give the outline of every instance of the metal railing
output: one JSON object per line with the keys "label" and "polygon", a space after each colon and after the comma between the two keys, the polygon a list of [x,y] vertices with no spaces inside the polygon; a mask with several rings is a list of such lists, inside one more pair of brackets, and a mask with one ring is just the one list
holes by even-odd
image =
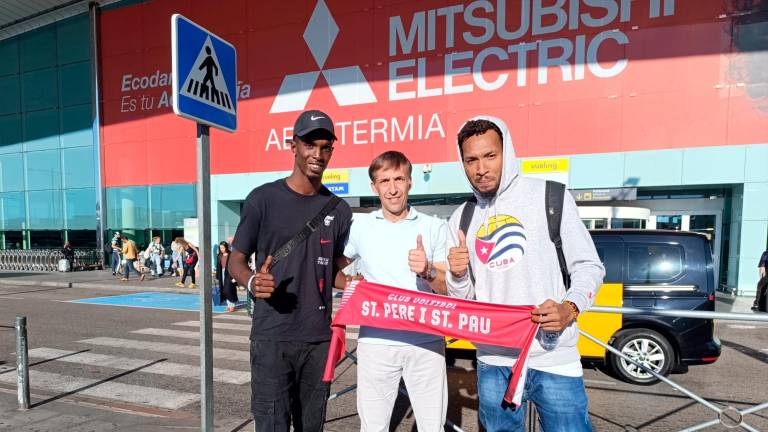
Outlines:
{"label": "metal railing", "polygon": [[[0,270],[23,271],[33,271],[50,272],[58,270],[58,261],[64,258],[61,249],[32,249],[28,250],[0,250]],[[74,261],[71,266],[71,270],[80,270],[101,268],[103,260],[101,251],[94,249],[74,249]]]}
{"label": "metal railing", "polygon": [[[684,429],[679,432],[693,432],[717,425],[721,425],[728,429],[740,428],[752,432],[760,432],[745,421],[745,416],[755,413],[768,407],[768,401],[758,404],[746,409],[740,410],[731,406],[719,406],[668,378],[651,369],[644,364],[632,358],[606,343],[580,329],[579,333],[593,342],[603,347],[610,352],[635,365],[645,372],[652,375],[659,380],[669,385],[715,413],[717,418]],[[743,321],[768,322],[768,314],[736,313],[698,311],[686,310],[668,310],[636,308],[602,307],[597,306],[590,309],[589,312],[610,313],[620,313],[626,315],[647,315],[671,317],[679,317],[699,319],[734,320]]]}
{"label": "metal railing", "polygon": [[[768,408],[768,401],[740,410],[731,406],[719,406],[664,376],[595,337],[580,329],[579,333],[593,342],[603,347],[611,353],[631,363],[694,400],[712,411],[716,414],[716,418],[684,429],[679,432],[692,432],[702,430],[717,425],[722,425],[728,429],[740,428],[752,432],[760,432],[745,421],[746,416]],[[680,310],[667,310],[636,308],[604,307],[596,306],[591,308],[589,312],[610,313],[618,313],[628,315],[648,315],[702,319],[732,320],[745,321],[768,322],[768,314],[735,313]],[[533,432],[537,430],[537,414],[534,406],[529,400],[527,406],[526,431]],[[348,359],[357,365],[357,359],[353,350],[345,352],[344,357],[337,363],[336,367],[340,366]],[[329,401],[337,398],[356,389],[354,384],[330,395]],[[450,429],[457,432],[464,431],[448,419],[445,425]],[[407,390],[400,386],[399,392],[407,397]]]}

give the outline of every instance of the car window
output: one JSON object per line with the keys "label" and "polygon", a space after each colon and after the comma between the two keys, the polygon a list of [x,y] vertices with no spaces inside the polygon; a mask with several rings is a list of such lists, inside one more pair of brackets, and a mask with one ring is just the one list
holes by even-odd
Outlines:
{"label": "car window", "polygon": [[677,279],[684,271],[684,261],[683,248],[678,245],[658,244],[649,244],[645,245],[632,245],[627,247],[627,270],[628,282],[633,283],[656,283],[671,282]]}
{"label": "car window", "polygon": [[622,244],[618,243],[605,243],[595,242],[595,245],[599,258],[605,269],[604,283],[621,283],[622,281]]}

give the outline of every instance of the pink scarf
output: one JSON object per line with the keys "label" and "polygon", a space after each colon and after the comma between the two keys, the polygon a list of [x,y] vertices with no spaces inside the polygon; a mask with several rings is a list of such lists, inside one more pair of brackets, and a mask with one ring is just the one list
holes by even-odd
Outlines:
{"label": "pink scarf", "polygon": [[491,304],[396,288],[364,281],[356,281],[347,285],[338,310],[333,320],[331,343],[323,377],[324,382],[332,382],[336,365],[345,351],[345,325],[362,325],[386,329],[412,331],[468,340],[477,343],[502,346],[519,349],[520,353],[513,369],[503,401],[516,406],[520,404],[527,366],[528,351],[539,326],[532,321],[530,311],[535,307]]}

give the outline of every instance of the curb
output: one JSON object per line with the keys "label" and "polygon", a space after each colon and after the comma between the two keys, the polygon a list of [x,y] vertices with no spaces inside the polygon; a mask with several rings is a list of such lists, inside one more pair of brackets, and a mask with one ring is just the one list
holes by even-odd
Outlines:
{"label": "curb", "polygon": [[72,282],[41,281],[27,280],[13,280],[13,278],[8,279],[0,279],[0,285],[21,286],[39,286],[44,287],[67,288],[72,288]]}

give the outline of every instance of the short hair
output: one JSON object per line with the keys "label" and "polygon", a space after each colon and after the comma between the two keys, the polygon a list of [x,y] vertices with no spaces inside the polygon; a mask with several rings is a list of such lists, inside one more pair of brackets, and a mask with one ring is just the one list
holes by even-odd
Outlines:
{"label": "short hair", "polygon": [[463,143],[470,137],[483,134],[490,130],[494,130],[498,135],[503,145],[503,136],[499,127],[494,123],[485,119],[480,119],[476,120],[470,120],[466,122],[459,132],[457,138],[459,151],[463,158]]}
{"label": "short hair", "polygon": [[412,171],[412,164],[402,152],[390,150],[383,153],[376,157],[371,163],[368,170],[369,178],[374,182],[374,173],[379,170],[385,168],[398,168],[402,166],[407,166],[409,179],[411,177]]}
{"label": "short hair", "polygon": [[154,241],[155,240],[159,240],[162,238],[159,236],[155,236],[151,239]]}

